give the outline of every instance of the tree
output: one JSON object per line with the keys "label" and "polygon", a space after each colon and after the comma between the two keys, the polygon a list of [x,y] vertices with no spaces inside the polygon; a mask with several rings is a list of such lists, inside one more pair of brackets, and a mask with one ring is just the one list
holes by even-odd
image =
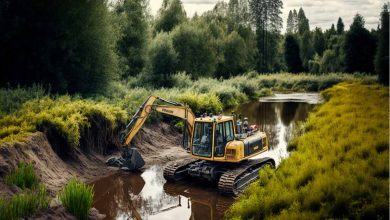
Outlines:
{"label": "tree", "polygon": [[294,28],[294,31],[292,32],[297,33],[298,31],[298,15],[296,10],[294,8],[293,13]]}
{"label": "tree", "polygon": [[355,72],[359,72],[372,73],[374,70],[373,62],[375,53],[375,41],[368,30],[364,28],[364,19],[361,15],[357,14],[354,18],[353,22],[350,27],[350,30],[347,32],[344,45],[345,59],[345,65],[346,71],[351,73]]}
{"label": "tree", "polygon": [[377,52],[375,58],[375,69],[378,75],[379,82],[385,85],[389,85],[389,15],[388,4],[385,4],[381,13],[381,17],[380,21],[381,23],[381,27],[379,30],[378,43]]}
{"label": "tree", "polygon": [[344,24],[341,18],[341,17],[338,18],[337,27],[337,34],[340,35],[344,33]]}
{"label": "tree", "polygon": [[167,33],[161,32],[156,35],[156,36],[151,43],[148,53],[149,61],[150,59],[147,69],[148,74],[151,74],[148,78],[148,84],[153,85],[157,87],[168,87],[172,86],[171,75],[176,72],[178,55],[174,49],[170,36]]}
{"label": "tree", "polygon": [[109,11],[104,0],[53,1],[49,0],[2,0],[0,4],[0,59],[1,85],[7,82],[11,85],[29,85],[36,83],[51,85],[52,92],[67,93],[80,93],[84,94],[99,93],[104,93],[109,83],[117,75],[116,65],[116,57],[113,50],[114,38],[109,21]]}
{"label": "tree", "polygon": [[258,72],[267,72],[272,71],[275,60],[275,54],[277,46],[277,40],[279,39],[280,31],[282,27],[281,10],[283,4],[281,0],[275,0],[271,1],[265,0],[250,0],[250,9],[256,30],[257,42],[258,53],[257,60],[257,68],[256,68]]}
{"label": "tree", "polygon": [[155,22],[155,30],[158,32],[162,31],[167,32],[169,32],[174,29],[174,27],[180,24],[185,21],[187,21],[187,17],[181,1],[179,0],[163,0],[162,6],[159,10],[157,18]]}
{"label": "tree", "polygon": [[284,45],[285,53],[285,61],[287,66],[288,72],[295,73],[299,73],[302,69],[302,63],[300,57],[300,51],[299,46],[296,40],[293,35],[287,35],[285,39],[285,47]]}
{"label": "tree", "polygon": [[148,27],[146,13],[147,2],[144,0],[125,0],[118,4],[115,9],[115,14],[119,17],[118,21],[121,31],[120,38],[118,39],[117,48],[119,54],[124,61],[124,76],[133,76],[139,74],[144,67],[146,56],[145,52],[148,38]]}
{"label": "tree", "polygon": [[322,56],[323,52],[326,48],[326,44],[324,34],[322,32],[321,28],[319,28],[317,27],[314,32],[313,42],[314,50],[318,55]]}
{"label": "tree", "polygon": [[219,68],[219,76],[226,78],[230,76],[235,76],[245,71],[248,65],[248,57],[247,59],[248,54],[246,46],[244,40],[237,32],[233,31],[226,38],[224,42],[224,60],[223,64]]}
{"label": "tree", "polygon": [[311,60],[314,55],[314,50],[312,38],[311,33],[309,30],[308,32],[304,32],[302,36],[300,36],[300,54],[304,70],[308,70],[308,64],[309,60]]}
{"label": "tree", "polygon": [[300,7],[298,14],[298,32],[301,36],[305,33],[310,31],[309,22],[309,21],[306,17],[303,9],[301,8]]}
{"label": "tree", "polygon": [[178,55],[178,62],[177,71],[184,71],[191,74],[193,78],[197,78],[201,76],[211,76],[214,74],[216,63],[216,57],[214,49],[211,41],[206,29],[199,26],[195,23],[191,24],[183,24],[178,26],[173,30],[171,34],[174,48]]}
{"label": "tree", "polygon": [[290,10],[288,15],[287,22],[286,32],[288,33],[292,33],[294,32],[294,28],[295,24],[294,23],[294,19],[292,11]]}
{"label": "tree", "polygon": [[229,28],[230,32],[237,29],[239,25],[240,26],[248,26],[250,23],[249,5],[249,1],[247,0],[230,0],[228,4],[227,17],[229,19],[229,23],[232,27]]}

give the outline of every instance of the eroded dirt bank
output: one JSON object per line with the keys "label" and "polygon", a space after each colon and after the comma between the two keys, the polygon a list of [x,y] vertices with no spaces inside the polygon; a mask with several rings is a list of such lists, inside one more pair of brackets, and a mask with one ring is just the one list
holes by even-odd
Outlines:
{"label": "eroded dirt bank", "polygon": [[[4,176],[12,170],[16,169],[20,161],[32,162],[36,173],[47,188],[50,194],[54,197],[72,177],[76,177],[86,182],[90,182],[118,171],[118,168],[106,167],[105,160],[112,155],[120,154],[120,147],[117,141],[111,141],[110,146],[103,146],[103,148],[93,148],[94,144],[71,149],[65,154],[58,152],[58,141],[54,141],[45,133],[37,132],[27,138],[26,142],[7,143],[0,145],[0,197],[9,197],[20,190],[16,186],[9,187],[4,182]],[[155,164],[163,164],[169,161],[183,158],[188,155],[181,147],[181,134],[177,132],[166,123],[160,122],[146,126],[138,133],[133,142],[139,149],[146,163],[145,168]],[[69,216],[63,208],[53,207],[46,212],[50,217],[54,216],[60,218],[65,219]],[[45,217],[45,213],[38,213],[37,217],[41,218]]]}

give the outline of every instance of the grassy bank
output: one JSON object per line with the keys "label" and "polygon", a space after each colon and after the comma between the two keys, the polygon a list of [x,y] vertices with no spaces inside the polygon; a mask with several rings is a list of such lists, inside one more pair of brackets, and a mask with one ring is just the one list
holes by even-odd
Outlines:
{"label": "grassy bank", "polygon": [[119,124],[125,123],[129,117],[149,95],[155,95],[180,102],[189,104],[194,113],[198,115],[205,112],[218,113],[225,109],[262,96],[271,95],[273,91],[319,91],[340,82],[348,82],[357,81],[369,83],[373,82],[377,79],[372,76],[344,74],[340,73],[336,74],[320,75],[301,74],[297,75],[284,73],[278,74],[260,75],[253,72],[245,75],[223,80],[204,78],[194,81],[187,75],[182,73],[172,76],[175,87],[154,89],[150,87],[140,87],[140,82],[135,79],[131,79],[127,82],[118,82],[112,85],[106,96],[92,97],[88,99],[77,97],[49,95],[42,87],[37,86],[26,89],[0,89],[1,98],[0,103],[0,143],[16,141],[22,141],[34,131],[53,131],[66,142],[69,146],[76,147],[80,145],[80,139],[94,120],[103,121],[114,131]]}
{"label": "grassy bank", "polygon": [[389,95],[388,88],[381,87],[376,85],[366,85],[359,83],[342,83],[324,91],[323,94],[327,101],[310,116],[305,127],[306,131],[304,135],[298,138],[296,142],[296,149],[289,158],[283,161],[277,170],[264,170],[260,172],[260,180],[252,184],[243,195],[231,208],[227,214],[227,218],[236,219],[318,219],[337,218],[360,219],[389,219],[389,200]]}
{"label": "grassy bank", "polygon": [[8,174],[5,178],[7,185],[11,186],[13,185],[19,187],[21,191],[9,198],[0,198],[0,220],[5,220],[27,218],[34,214],[37,210],[49,207],[50,199],[47,192],[45,187],[40,183],[40,179],[35,174],[32,164],[20,163],[17,169]]}

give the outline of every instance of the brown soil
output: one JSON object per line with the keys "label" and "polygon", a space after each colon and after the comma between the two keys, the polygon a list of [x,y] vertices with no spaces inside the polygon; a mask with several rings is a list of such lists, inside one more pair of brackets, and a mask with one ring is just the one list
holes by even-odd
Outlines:
{"label": "brown soil", "polygon": [[[106,167],[105,161],[110,155],[102,155],[102,153],[110,152],[113,147],[113,140],[108,150],[101,147],[98,150],[91,147],[72,148],[65,156],[62,152],[58,151],[58,141],[53,141],[52,135],[48,138],[46,134],[41,132],[37,132],[27,138],[25,142],[7,143],[0,145],[0,197],[9,197],[21,190],[14,186],[10,187],[5,184],[3,179],[5,175],[16,168],[19,162],[23,161],[32,162],[34,166],[36,173],[47,188],[50,194],[54,197],[72,177],[76,177],[86,182],[90,182],[108,175],[118,172],[118,168]],[[157,123],[152,125],[146,125],[137,135],[133,142],[138,148],[146,163],[145,168],[153,164],[163,164],[168,161],[184,158],[189,155],[180,147],[181,143],[181,135],[172,129],[168,124],[162,123]],[[67,219],[69,214],[60,206],[55,206],[44,212],[37,213],[34,218],[44,219],[53,218]],[[113,154],[120,154],[120,150],[117,144],[114,144],[116,149]],[[93,218],[98,218],[98,212],[90,217]]]}

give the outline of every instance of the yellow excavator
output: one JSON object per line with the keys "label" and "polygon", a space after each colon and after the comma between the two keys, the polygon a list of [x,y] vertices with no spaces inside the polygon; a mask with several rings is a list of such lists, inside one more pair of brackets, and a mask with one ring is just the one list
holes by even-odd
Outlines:
{"label": "yellow excavator", "polygon": [[[194,178],[206,180],[217,183],[219,192],[227,194],[237,194],[251,182],[258,178],[258,171],[266,166],[274,167],[275,163],[272,158],[250,159],[264,152],[268,151],[268,140],[266,134],[258,130],[256,126],[249,126],[247,118],[241,119],[241,117],[232,113],[232,116],[214,115],[216,116],[203,114],[199,117],[195,117],[195,115],[187,105],[167,100],[154,96],[150,96],[140,107],[134,115],[123,133],[122,142],[123,146],[129,146],[132,140],[144,123],[152,111],[154,111],[184,119],[183,146],[191,156],[191,159],[186,159],[179,161],[175,161],[167,165],[164,169],[164,176],[167,181],[176,181],[189,178]],[[126,153],[128,169],[132,170],[141,168],[144,164],[143,159],[135,147],[131,147]],[[165,103],[163,104],[155,104],[156,101]]]}

